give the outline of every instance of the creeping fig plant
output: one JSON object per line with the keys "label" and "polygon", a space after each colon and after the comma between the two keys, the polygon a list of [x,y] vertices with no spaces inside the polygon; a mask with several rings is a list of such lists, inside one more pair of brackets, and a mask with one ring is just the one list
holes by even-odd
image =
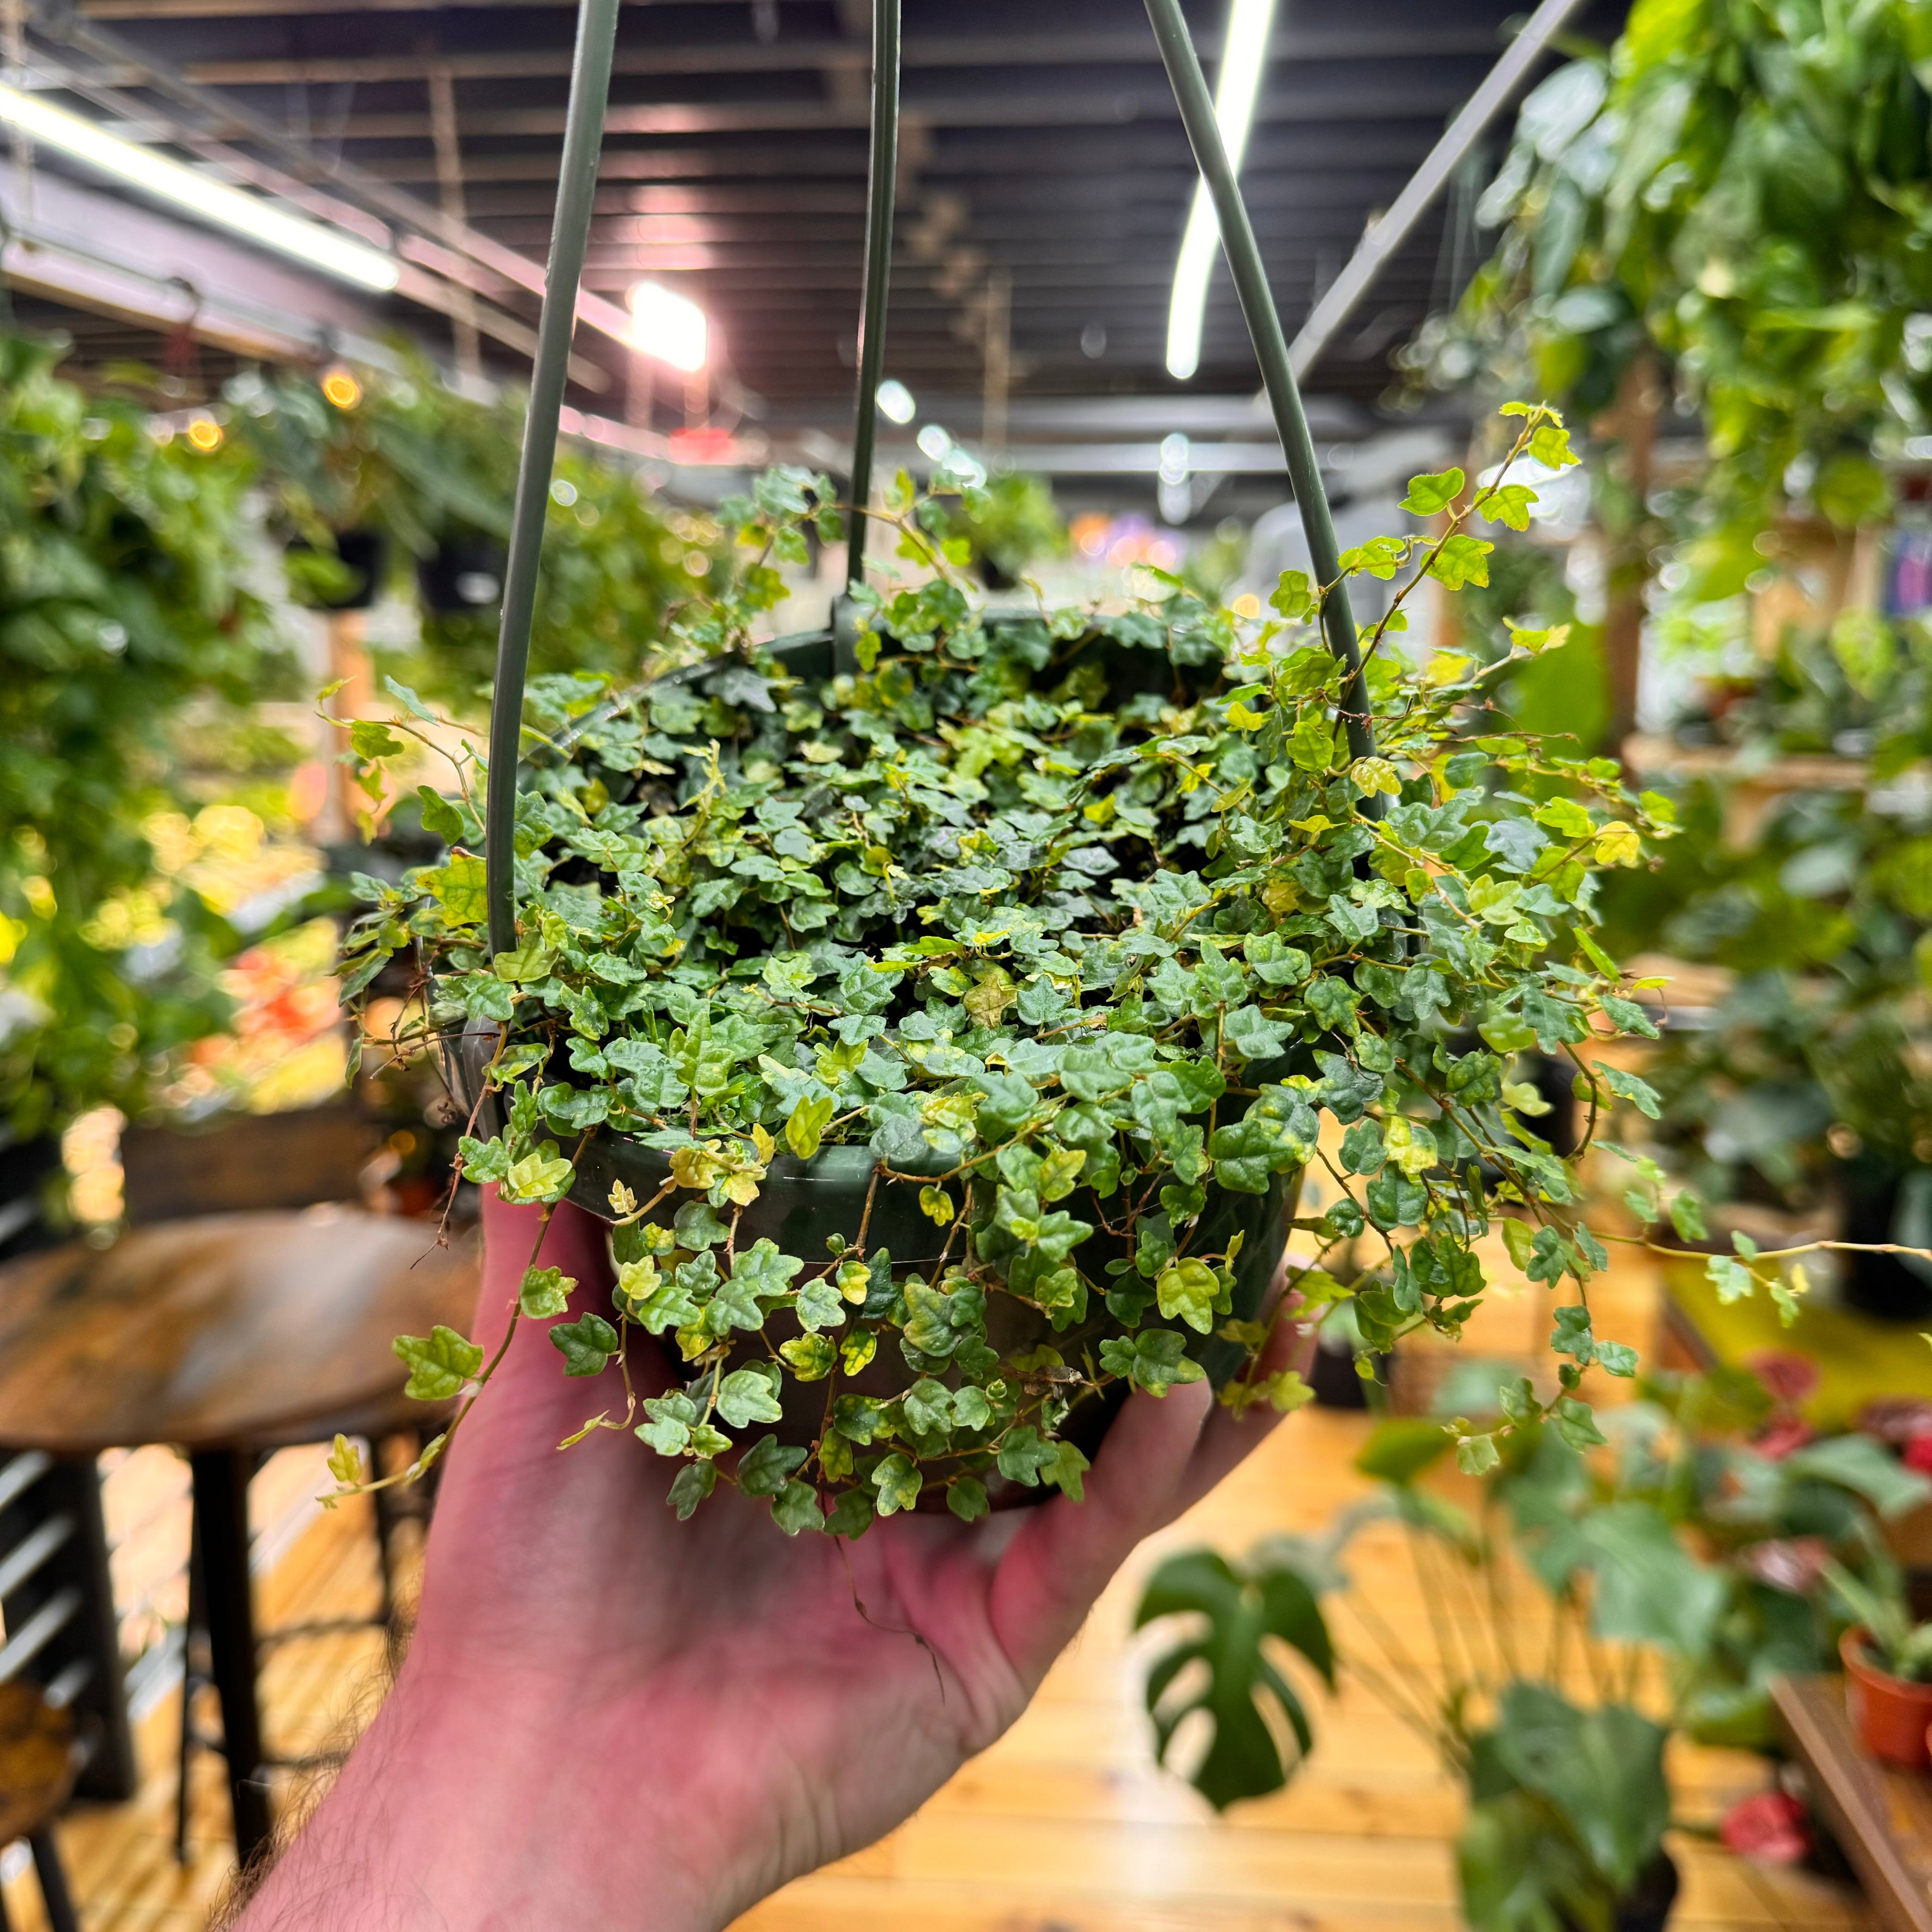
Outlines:
{"label": "creeping fig plant", "polygon": [[[1582,1291],[1604,1252],[1575,1217],[1573,1170],[1538,1138],[1512,1062],[1531,1047],[1570,1060],[1590,1108],[1641,1084],[1592,1060],[1596,1036],[1648,1025],[1591,936],[1597,868],[1634,862],[1660,814],[1623,789],[1615,764],[1484,731],[1482,676],[1465,660],[1406,650],[1414,592],[1484,580],[1483,521],[1521,524],[1532,493],[1504,477],[1479,490],[1454,471],[1414,479],[1408,503],[1436,533],[1381,539],[1343,556],[1342,571],[1402,580],[1387,617],[1363,634],[1362,716],[1317,628],[1325,587],[1288,573],[1262,622],[1244,621],[1162,578],[1127,610],[987,613],[966,592],[938,502],[902,484],[890,506],[910,578],[863,597],[856,664],[808,677],[752,634],[812,527],[835,520],[826,480],[783,470],[726,511],[737,538],[729,583],[671,626],[664,659],[686,668],[622,689],[597,678],[538,680],[526,712],[514,949],[488,950],[474,752],[458,754],[458,796],[426,796],[448,856],[392,886],[372,881],[345,956],[352,994],[398,952],[421,958],[417,1025],[470,1068],[466,1174],[521,1202],[578,1199],[610,1221],[617,1284],[605,1307],[534,1267],[508,1320],[546,1322],[567,1375],[624,1370],[587,1429],[624,1428],[676,1466],[671,1500],[684,1513],[723,1481],[765,1497],[782,1528],[860,1532],[874,1516],[944,1502],[962,1516],[1046,1486],[1078,1497],[1088,1448],[1124,1394],[1212,1377],[1228,1405],[1299,1401],[1300,1378],[1256,1368],[1277,1310],[1266,1299],[1307,1167],[1326,1168],[1337,1204],[1297,1223],[1334,1260],[1366,1237],[1374,1265],[1357,1279],[1304,1273],[1304,1299],[1352,1296],[1372,1346],[1421,1324],[1456,1333],[1484,1287],[1473,1244],[1501,1216],[1533,1279],[1572,1283],[1554,1422],[1579,1438],[1594,1432],[1576,1387],[1589,1364],[1628,1373],[1629,1352],[1595,1342]],[[446,1397],[488,1379],[478,1348],[442,1332],[399,1342],[422,1394]],[[410,734],[448,741],[400,688],[397,718],[352,728],[371,786]],[[1516,404],[1516,454],[1574,461],[1553,412]],[[644,1349],[680,1365],[670,1390],[643,1395],[630,1371]]]}

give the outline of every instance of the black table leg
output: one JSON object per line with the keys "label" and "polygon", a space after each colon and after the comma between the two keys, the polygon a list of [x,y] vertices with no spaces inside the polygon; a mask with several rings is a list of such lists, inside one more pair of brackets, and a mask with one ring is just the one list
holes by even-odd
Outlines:
{"label": "black table leg", "polygon": [[52,1932],[80,1932],[79,1923],[67,1883],[57,1845],[50,1826],[30,1835],[29,1844],[42,1893],[45,1911]]}
{"label": "black table leg", "polygon": [[244,1867],[271,1833],[268,1792],[264,1770],[256,1688],[256,1653],[250,1576],[248,1492],[254,1458],[246,1450],[218,1449],[192,1455],[194,1525],[200,1543],[212,1676],[221,1707],[225,1754],[233,1813],[238,1860]]}

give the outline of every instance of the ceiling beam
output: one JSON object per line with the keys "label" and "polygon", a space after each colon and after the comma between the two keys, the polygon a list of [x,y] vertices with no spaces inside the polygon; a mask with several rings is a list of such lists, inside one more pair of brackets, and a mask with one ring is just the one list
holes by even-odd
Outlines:
{"label": "ceiling beam", "polygon": [[[1148,169],[1184,172],[1191,164],[1178,121],[1170,130],[1152,127],[1135,131],[1130,156],[1103,151],[1092,130],[1082,127],[1057,140],[1049,128],[1000,139],[982,158],[956,133],[948,134],[920,172],[926,186],[954,184],[994,194],[1018,170],[1035,180],[1068,164],[1067,147],[1077,143],[1088,167],[1114,172],[1132,167],[1136,180]],[[709,182],[732,178],[863,178],[866,160],[863,140],[820,137],[808,144],[734,142],[712,146],[607,146],[600,160],[599,179],[606,182]],[[1250,149],[1249,191],[1257,195],[1271,192],[1270,173],[1286,170],[1347,175],[1357,168],[1385,168],[1408,173],[1426,148],[1426,140],[1356,128],[1321,140],[1293,140],[1294,129],[1283,126],[1296,150],[1256,158],[1260,140]],[[470,143],[488,138],[472,130],[463,158],[466,182],[555,183],[558,153],[554,144],[494,152]],[[425,142],[418,152],[364,157],[362,164],[398,184],[436,181],[435,163]]]}
{"label": "ceiling beam", "polygon": [[[1164,92],[1090,90],[1030,94],[997,92],[912,100],[904,104],[904,119],[931,128],[1110,127],[1172,118],[1172,100]],[[766,100],[613,102],[607,113],[607,130],[613,136],[810,131],[862,128],[868,112],[863,104],[800,98]],[[1460,104],[1463,95],[1454,88],[1432,86],[1400,88],[1324,88],[1278,91],[1258,104],[1256,118],[1260,123],[1322,123],[1372,119],[1438,122]],[[463,116],[464,137],[562,134],[566,108],[561,104],[532,106],[468,106]],[[426,110],[348,115],[331,130],[336,140],[430,140],[431,118]]]}
{"label": "ceiling beam", "polygon": [[[439,64],[456,81],[565,76],[569,73],[570,49],[560,43],[548,48],[294,58],[208,59],[184,64],[188,77],[205,84],[227,86],[356,84],[426,81]],[[1156,64],[1159,51],[1144,29],[1120,32],[1064,32],[909,37],[902,45],[904,68],[1100,67]],[[862,74],[868,68],[870,52],[863,43],[824,37],[787,36],[766,44],[754,40],[620,46],[614,71],[628,75],[738,74],[808,71],[836,67]],[[1296,66],[1352,60],[1386,61],[1392,52],[1408,58],[1494,56],[1499,43],[1495,32],[1478,26],[1402,28],[1398,46],[1391,47],[1392,30],[1365,31],[1359,27],[1289,27],[1278,34],[1270,59],[1277,64]],[[1217,36],[1202,36],[1203,57],[1214,58]]]}

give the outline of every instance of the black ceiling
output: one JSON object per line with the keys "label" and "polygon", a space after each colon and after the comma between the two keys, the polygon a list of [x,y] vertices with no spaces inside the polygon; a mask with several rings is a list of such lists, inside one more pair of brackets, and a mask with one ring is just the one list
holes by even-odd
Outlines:
{"label": "black ceiling", "polygon": [[[905,0],[903,148],[887,368],[913,387],[970,394],[980,389],[986,316],[1009,280],[1014,394],[1172,390],[1162,364],[1169,288],[1195,172],[1138,0]],[[849,397],[862,234],[869,8],[868,0],[666,0],[624,10],[587,280],[614,300],[646,275],[689,292],[710,312],[736,379],[782,418],[829,415]],[[326,165],[340,160],[455,212],[495,240],[540,260],[546,248],[574,14],[562,2],[433,8],[392,0],[82,0],[78,14],[302,140]],[[1500,52],[1520,0],[1372,0],[1340,13],[1283,0],[1243,182],[1290,332]],[[1387,386],[1388,352],[1475,261],[1467,183],[1410,238],[1313,374],[1310,390],[1370,400]],[[1195,391],[1227,392],[1252,386],[1254,367],[1225,272],[1217,272]],[[1211,80],[1228,0],[1192,0],[1188,9]],[[579,347],[621,372],[623,352],[586,332]],[[1589,25],[1613,27],[1616,0],[1600,0]],[[138,72],[112,76],[142,100]],[[416,313],[440,347],[446,325]]]}

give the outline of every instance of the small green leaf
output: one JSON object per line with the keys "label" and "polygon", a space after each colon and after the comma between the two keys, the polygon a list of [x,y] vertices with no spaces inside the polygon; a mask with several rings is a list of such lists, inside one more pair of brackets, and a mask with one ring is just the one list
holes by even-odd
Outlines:
{"label": "small green leaf", "polygon": [[922,1486],[922,1477],[917,1466],[904,1454],[896,1453],[884,1457],[873,1472],[872,1482],[878,1492],[877,1512],[883,1516],[915,1508]]}
{"label": "small green leaf", "polygon": [[1442,472],[1412,476],[1400,507],[1414,514],[1426,516],[1436,514],[1449,507],[1462,490],[1466,479],[1463,470],[1453,466]]}
{"label": "small green leaf", "polygon": [[412,1400],[443,1401],[452,1396],[482,1368],[483,1349],[446,1325],[436,1324],[428,1339],[400,1335],[392,1342],[392,1352],[410,1369],[404,1393]]}
{"label": "small green leaf", "polygon": [[716,1406],[718,1412],[730,1427],[742,1428],[754,1422],[775,1422],[782,1419],[782,1414],[776,1388],[779,1372],[775,1364],[743,1367],[724,1377],[719,1384]]}
{"label": "small green leaf", "polygon": [[519,1290],[519,1305],[524,1315],[533,1318],[549,1318],[566,1312],[568,1297],[577,1285],[575,1279],[565,1276],[559,1267],[538,1269],[533,1267],[526,1270]]}
{"label": "small green leaf", "polygon": [[687,1462],[674,1480],[667,1500],[680,1521],[688,1521],[700,1504],[714,1492],[718,1478],[716,1465],[707,1460]]}
{"label": "small green leaf", "polygon": [[1156,1300],[1160,1312],[1165,1318],[1181,1318],[1197,1332],[1205,1335],[1212,1329],[1220,1284],[1212,1268],[1198,1259],[1186,1258],[1178,1261],[1164,1270],[1156,1279]]}
{"label": "small green leaf", "polygon": [[1487,557],[1495,548],[1488,542],[1459,533],[1446,538],[1427,566],[1427,574],[1441,581],[1447,590],[1455,590],[1472,585],[1486,587],[1490,582]]}
{"label": "small green leaf", "polygon": [[587,1312],[573,1322],[554,1324],[548,1331],[550,1342],[565,1356],[566,1376],[586,1376],[602,1372],[610,1356],[616,1353],[620,1342],[616,1329],[599,1314]]}
{"label": "small green leaf", "polygon": [[946,1500],[950,1510],[962,1521],[970,1523],[988,1513],[990,1507],[984,1484],[974,1477],[964,1475],[954,1478],[946,1487]]}
{"label": "small green leaf", "polygon": [[836,1103],[830,1094],[815,1097],[808,1094],[802,1096],[794,1107],[784,1127],[784,1137],[793,1153],[802,1160],[810,1160],[818,1154],[824,1131],[833,1117]]}

